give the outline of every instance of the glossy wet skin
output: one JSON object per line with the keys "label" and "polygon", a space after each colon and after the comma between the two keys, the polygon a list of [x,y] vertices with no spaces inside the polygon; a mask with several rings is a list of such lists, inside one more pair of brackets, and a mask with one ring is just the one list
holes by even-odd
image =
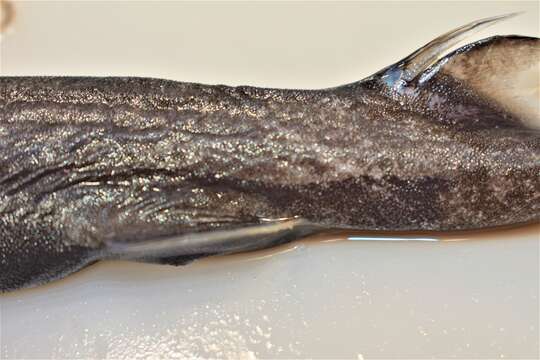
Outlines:
{"label": "glossy wet skin", "polygon": [[[539,204],[540,132],[526,127],[514,116],[466,85],[441,72],[420,87],[412,85],[412,92],[394,90],[379,77],[329,90],[284,90],[243,87],[210,86],[141,78],[1,78],[0,165],[1,198],[0,217],[1,260],[0,283],[3,291],[59,278],[93,261],[109,257],[109,244],[137,242],[187,234],[239,229],[289,218],[305,219],[301,230],[294,226],[288,234],[271,239],[275,245],[324,228],[353,228],[369,230],[452,230],[473,229],[538,221],[540,214]],[[201,256],[231,252],[218,246],[210,251],[193,250],[188,254]]]}
{"label": "glossy wet skin", "polygon": [[136,239],[154,236],[256,224],[263,220],[298,216],[328,227],[395,230],[434,230],[479,228],[538,220],[537,197],[539,140],[538,132],[508,125],[455,129],[412,111],[404,111],[401,105],[360,84],[324,91],[296,91],[202,86],[147,79],[3,78],[2,87],[7,90],[3,110],[2,167],[3,202],[1,228],[4,240],[3,261],[10,263],[22,253],[33,262],[48,253],[91,252],[101,248],[106,238]]}

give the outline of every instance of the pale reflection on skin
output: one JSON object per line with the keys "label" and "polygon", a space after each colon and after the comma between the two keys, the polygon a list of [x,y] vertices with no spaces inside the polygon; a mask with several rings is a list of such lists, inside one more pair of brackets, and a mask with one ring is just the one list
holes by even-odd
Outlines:
{"label": "pale reflection on skin", "polygon": [[479,230],[447,232],[390,232],[348,231],[337,230],[324,233],[306,238],[305,240],[311,240],[323,242],[330,242],[346,240],[353,241],[414,241],[433,242],[442,241],[447,242],[466,241],[498,238],[502,236],[505,237],[525,236],[528,234],[540,233],[540,229],[536,223]]}
{"label": "pale reflection on skin", "polygon": [[411,237],[386,237],[382,236],[378,237],[374,236],[370,237],[371,236],[352,236],[347,238],[347,240],[358,241],[440,241],[439,239],[433,238]]}

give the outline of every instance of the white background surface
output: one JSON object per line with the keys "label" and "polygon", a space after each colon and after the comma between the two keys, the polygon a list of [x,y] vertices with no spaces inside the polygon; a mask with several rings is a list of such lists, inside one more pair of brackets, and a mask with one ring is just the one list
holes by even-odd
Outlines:
{"label": "white background surface", "polygon": [[[0,296],[0,358],[172,358],[195,357],[260,358],[451,358],[539,358],[539,226],[526,229],[488,233],[465,242],[407,242],[367,241],[305,242],[268,252],[201,261],[181,268],[116,262],[102,263],[53,284]],[[539,35],[538,2],[507,2],[340,3],[269,3],[93,2],[40,2],[15,2],[17,13],[12,28],[0,42],[0,75],[116,75],[147,76],[206,83],[243,84],[276,87],[309,88],[333,86],[358,80],[401,58],[440,34],[475,19],[522,10],[525,14],[491,28],[475,38],[498,34]]]}

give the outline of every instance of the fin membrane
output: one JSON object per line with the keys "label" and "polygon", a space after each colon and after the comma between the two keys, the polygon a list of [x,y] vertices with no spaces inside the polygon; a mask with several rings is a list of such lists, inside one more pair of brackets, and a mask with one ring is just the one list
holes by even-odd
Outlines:
{"label": "fin membrane", "polygon": [[531,37],[515,36],[497,36],[478,41],[464,46],[448,54],[446,52],[458,42],[475,31],[516,14],[511,14],[476,21],[453,30],[437,38],[404,59],[374,75],[370,80],[377,79],[393,97],[430,111],[437,111],[437,103],[451,96],[454,110],[465,109],[461,120],[475,119],[475,115],[481,112],[484,118],[489,117],[502,120],[500,126],[505,121],[530,128],[540,129],[540,39]]}
{"label": "fin membrane", "polygon": [[200,258],[210,256],[213,254],[201,254],[197,255],[187,255],[173,256],[151,257],[142,257],[134,260],[140,262],[157,264],[164,265],[179,266],[186,265]]}
{"label": "fin membrane", "polygon": [[424,72],[432,65],[442,58],[447,51],[467,37],[480,30],[496,23],[500,21],[508,19],[517,15],[517,13],[512,13],[499,16],[491,17],[475,21],[448,32],[438,37],[414,52],[392,67],[399,67],[401,70],[400,80],[405,83],[412,80]]}
{"label": "fin membrane", "polygon": [[540,98],[540,39],[536,38],[513,36],[500,36],[483,40],[461,48],[441,60],[438,66],[438,71],[455,79],[465,84],[485,99],[492,101],[517,118],[525,125],[532,128],[540,129],[540,114],[539,110]]}
{"label": "fin membrane", "polygon": [[279,220],[252,225],[238,226],[229,229],[187,233],[175,236],[168,236],[128,242],[111,240],[107,242],[107,250],[110,258],[114,258],[142,262],[176,265],[184,265],[198,258],[215,255],[221,255],[251,251],[263,249],[279,245],[313,233],[317,231],[317,227],[302,219],[295,219]]}

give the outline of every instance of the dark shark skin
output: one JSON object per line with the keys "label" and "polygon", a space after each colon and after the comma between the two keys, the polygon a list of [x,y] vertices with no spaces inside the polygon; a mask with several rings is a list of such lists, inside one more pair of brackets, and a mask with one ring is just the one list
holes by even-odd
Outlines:
{"label": "dark shark skin", "polygon": [[474,82],[461,79],[446,65],[458,58],[463,68],[463,56],[472,59],[475,52],[499,48],[504,54],[518,46],[537,53],[539,39],[519,37],[496,37],[472,44],[438,61],[408,81],[403,75],[409,67],[405,60],[363,81],[324,90],[294,90],[217,86],[140,78],[0,77],[0,291],[8,291],[60,278],[98,260],[112,258],[179,264],[204,256],[225,254],[269,247],[329,228],[398,231],[439,231],[476,229],[535,222],[540,220],[540,132],[524,123],[523,117],[482,93]]}

